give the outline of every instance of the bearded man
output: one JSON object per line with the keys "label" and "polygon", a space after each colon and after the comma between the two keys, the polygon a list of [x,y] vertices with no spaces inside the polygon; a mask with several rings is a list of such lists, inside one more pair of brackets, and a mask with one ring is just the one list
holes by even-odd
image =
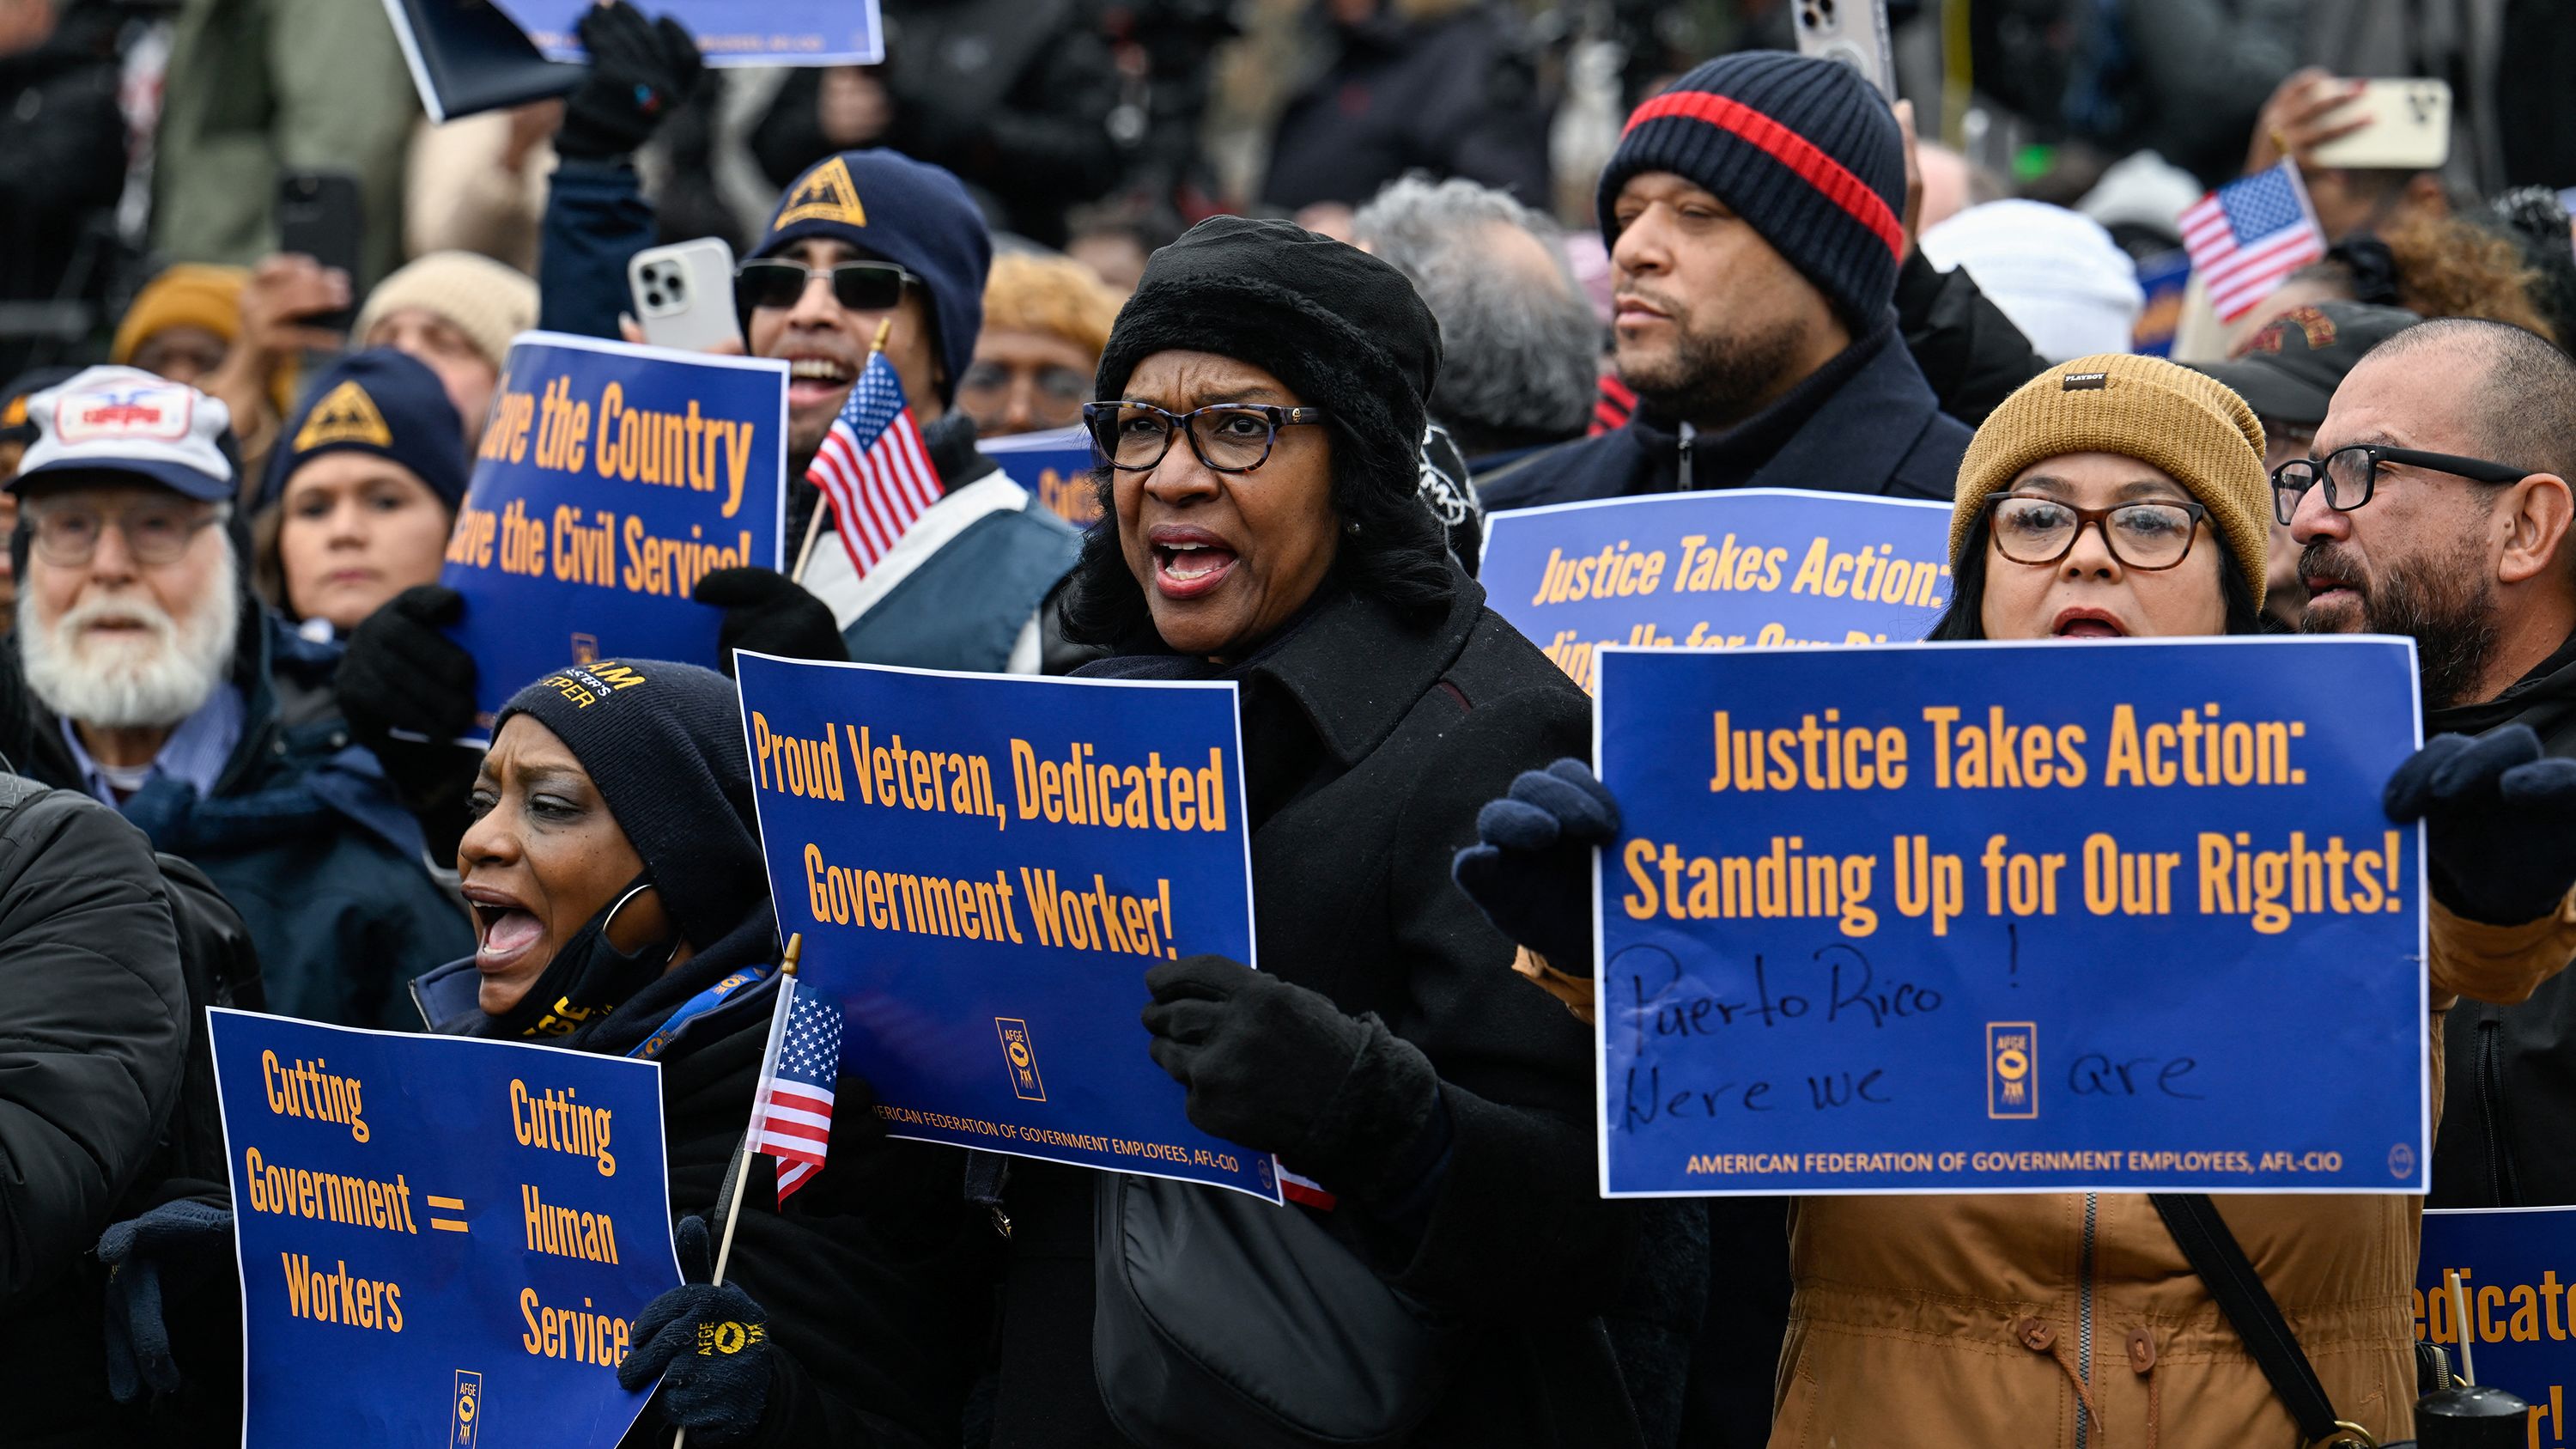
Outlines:
{"label": "bearded man", "polygon": [[132,368],[92,368],[28,401],[36,437],[10,487],[22,506],[14,553],[22,582],[13,659],[24,685],[0,735],[18,772],[114,805],[161,848],[201,867],[242,914],[260,958],[270,1010],[346,1025],[420,1027],[405,990],[410,977],[472,949],[469,918],[431,873],[416,824],[335,713],[330,688],[337,652],[288,631],[245,587],[246,531],[231,511],[235,470],[222,445],[230,420],[221,401]]}
{"label": "bearded man", "polygon": [[1598,215],[1613,267],[1615,365],[1640,402],[1623,428],[1535,453],[1475,479],[1487,510],[1677,491],[1773,487],[1949,500],[1971,430],[1945,414],[1899,331],[1895,303],[1900,266],[1908,256],[1904,138],[1888,104],[1847,66],[1779,52],[1743,52],[1706,63],[1637,108],[1597,188]]}
{"label": "bearded man", "polygon": [[[2499,792],[2576,816],[2576,430],[2576,363],[2541,338],[2506,323],[2450,318],[2404,328],[2366,353],[2337,388],[2308,457],[2275,470],[2277,516],[2290,527],[2308,597],[2303,632],[2404,634],[2417,642],[2426,735],[2478,736],[2470,749],[2517,762],[2499,778]],[[2444,1111],[2431,1175],[2433,1207],[2576,1205],[2576,973],[2560,972],[2522,1003],[2461,1002],[2446,1013]],[[2435,876],[2435,894],[2467,904],[2469,918],[2527,936],[2576,917],[2576,898],[2562,899],[2552,915],[2528,922],[2528,904],[2479,911],[2479,899],[2505,892],[2506,880],[2448,880]]]}

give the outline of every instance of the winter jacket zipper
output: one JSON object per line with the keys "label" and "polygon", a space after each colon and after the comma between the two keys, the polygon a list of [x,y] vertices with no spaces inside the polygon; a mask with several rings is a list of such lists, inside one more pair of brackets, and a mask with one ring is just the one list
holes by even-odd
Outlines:
{"label": "winter jacket zipper", "polygon": [[[2079,1285],[2077,1333],[2077,1367],[2081,1385],[2089,1392],[2094,1340],[2094,1277],[2099,1198],[2097,1194],[2087,1193],[2084,1198],[2083,1220],[2079,1264]],[[2089,1438],[2089,1414],[2084,1404],[2078,1403],[2073,1449],[2087,1449]]]}
{"label": "winter jacket zipper", "polygon": [[2501,1120],[2501,1074],[2498,1044],[2502,1023],[2491,1011],[2482,1010],[2478,1026],[2474,1078],[2477,1086],[2478,1108],[2490,1179],[2491,1201],[2497,1207],[2518,1206],[2518,1191],[2510,1165],[2507,1146]]}
{"label": "winter jacket zipper", "polygon": [[1694,462],[1693,456],[1695,433],[1693,425],[1686,421],[1678,424],[1677,437],[1679,490],[1683,492],[1695,491]]}

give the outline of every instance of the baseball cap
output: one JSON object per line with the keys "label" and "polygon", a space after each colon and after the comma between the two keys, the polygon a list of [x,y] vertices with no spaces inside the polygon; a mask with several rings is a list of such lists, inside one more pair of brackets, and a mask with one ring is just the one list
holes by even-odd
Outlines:
{"label": "baseball cap", "polygon": [[227,405],[188,386],[130,367],[96,366],[28,399],[28,415],[38,432],[9,488],[23,491],[32,480],[45,475],[118,474],[137,476],[203,502],[232,498],[234,469],[219,443],[230,423]]}
{"label": "baseball cap", "polygon": [[2225,362],[2189,364],[2238,393],[2261,419],[2309,427],[2324,421],[2335,389],[2366,352],[2389,336],[2421,320],[2415,313],[2395,307],[2330,300],[2295,308],[2263,326],[2247,341],[2245,352]]}

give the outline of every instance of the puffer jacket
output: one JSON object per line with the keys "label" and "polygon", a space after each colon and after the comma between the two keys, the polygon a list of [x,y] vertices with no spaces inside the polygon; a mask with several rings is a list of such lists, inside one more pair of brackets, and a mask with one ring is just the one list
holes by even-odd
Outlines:
{"label": "puffer jacket", "polygon": [[[1777,1382],[1772,1449],[1906,1445],[1908,1449],[2030,1449],[2041,1446],[2297,1449],[2302,1437],[2145,1195],[2133,1194],[1810,1197],[1792,1205],[1790,1235],[1795,1294]],[[2338,1413],[2386,1442],[2411,1437],[2414,1387],[2412,1306],[2422,1199],[2391,1194],[2222,1195],[2213,1199],[2296,1334]],[[2432,1078],[2438,1119],[2443,1015],[2458,996],[2517,1002],[2565,964],[2576,945],[2576,905],[2522,927],[2496,928],[2456,917],[2435,903],[2429,909]]]}

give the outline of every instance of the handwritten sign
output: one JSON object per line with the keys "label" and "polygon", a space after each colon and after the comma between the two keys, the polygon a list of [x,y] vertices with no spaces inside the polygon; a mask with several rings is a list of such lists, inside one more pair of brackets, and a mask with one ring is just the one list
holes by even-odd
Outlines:
{"label": "handwritten sign", "polygon": [[743,652],[736,659],[763,842],[782,931],[805,933],[803,988],[832,994],[844,1007],[844,1062],[869,1080],[892,1135],[1125,1172],[1211,1183],[1279,1201],[1273,1160],[1199,1131],[1186,1120],[1183,1089],[1152,1061],[1138,1015],[1150,999],[1141,978],[1154,963],[1212,951],[1254,966],[1248,846],[1233,684],[1061,680],[786,661]]}
{"label": "handwritten sign", "polygon": [[1626,836],[1599,854],[1604,1190],[1614,1195],[2042,1190],[2424,1192],[2429,1118],[2420,830],[2394,828],[2380,810],[2383,782],[2418,742],[2413,645],[2407,640],[2235,640],[1865,646],[1833,651],[1604,651],[1597,704],[1602,777],[1621,803]]}
{"label": "handwritten sign", "polygon": [[1588,691],[1594,686],[1596,650],[1611,645],[1689,647],[1810,646],[1917,641],[1937,618],[1949,599],[1948,504],[1776,489],[1750,489],[1624,498],[1489,514],[1480,576],[1492,606]]}
{"label": "handwritten sign", "polygon": [[619,1389],[615,1375],[643,1306],[681,1280],[671,1241],[658,1070],[653,1064],[513,1043],[339,1028],[214,1008],[211,1035],[236,1221],[246,1340],[245,1445],[436,1444],[490,1448],[616,1445],[650,1396]]}
{"label": "handwritten sign", "polygon": [[[691,33],[708,65],[718,67],[875,65],[884,60],[884,33],[878,0],[656,0],[649,13],[670,15]],[[550,60],[567,61],[585,58],[573,27],[593,0],[492,0]]]}
{"label": "handwritten sign", "polygon": [[717,666],[721,613],[689,599],[699,579],[720,568],[779,565],[785,461],[786,364],[775,360],[710,356],[547,333],[528,333],[513,344],[446,555],[441,581],[466,597],[465,617],[453,632],[478,664],[478,727],[486,729],[512,692],[565,663],[638,656]]}
{"label": "handwritten sign", "polygon": [[[2414,1337],[2447,1347],[2455,1370],[2460,1369],[2463,1313],[2472,1349],[2477,1382],[2509,1391],[2534,1406],[2534,1442],[2556,1446],[2568,1440],[2569,1385],[2576,1384],[2576,1207],[2428,1210],[2423,1217],[2417,1283],[2413,1293]],[[2460,1274],[2462,1302],[2454,1302],[2447,1286],[2446,1272]]]}
{"label": "handwritten sign", "polygon": [[1037,497],[1041,504],[1078,528],[1087,528],[1103,516],[1093,472],[1098,461],[1088,430],[1078,424],[1064,428],[981,439],[978,449]]}

